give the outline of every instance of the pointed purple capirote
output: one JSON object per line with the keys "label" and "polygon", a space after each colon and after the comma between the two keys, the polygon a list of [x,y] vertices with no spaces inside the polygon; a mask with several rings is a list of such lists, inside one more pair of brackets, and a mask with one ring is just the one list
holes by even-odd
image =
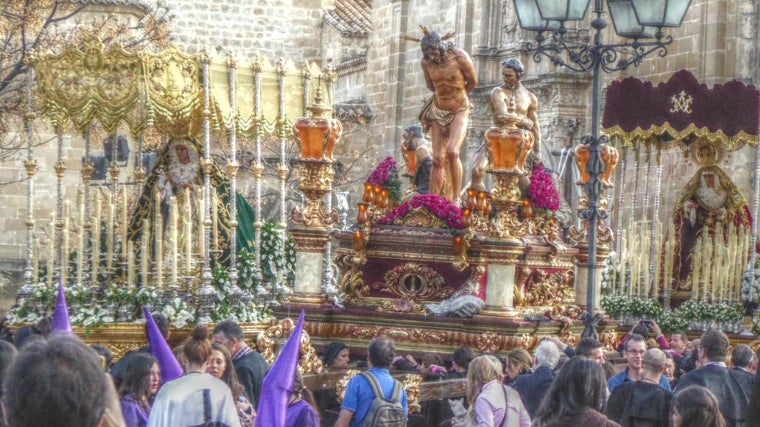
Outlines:
{"label": "pointed purple capirote", "polygon": [[281,427],[285,426],[288,403],[293,390],[296,371],[300,354],[300,341],[304,320],[304,311],[302,310],[299,318],[285,345],[264,378],[262,383],[255,425],[257,427]]}
{"label": "pointed purple capirote", "polygon": [[56,302],[52,318],[51,332],[72,332],[68,311],[62,283],[59,279]]}
{"label": "pointed purple capirote", "polygon": [[146,321],[146,333],[151,353],[157,361],[161,372],[161,376],[162,384],[180,377],[184,375],[184,371],[177,360],[165,339],[162,335],[147,307],[143,306],[143,309]]}

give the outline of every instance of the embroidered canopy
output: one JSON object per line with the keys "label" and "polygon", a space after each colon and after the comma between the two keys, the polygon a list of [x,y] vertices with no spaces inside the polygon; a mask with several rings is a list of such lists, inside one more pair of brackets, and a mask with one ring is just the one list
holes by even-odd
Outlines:
{"label": "embroidered canopy", "polygon": [[726,150],[733,151],[746,144],[757,145],[760,93],[754,86],[735,81],[715,85],[711,88],[699,82],[693,74],[685,69],[674,74],[669,80],[654,87],[651,82],[646,82],[634,77],[614,81],[608,86],[602,126],[602,130],[612,138],[619,138],[622,146],[634,145],[638,142],[654,138],[663,142],[673,140],[689,144],[698,137],[721,143]]}

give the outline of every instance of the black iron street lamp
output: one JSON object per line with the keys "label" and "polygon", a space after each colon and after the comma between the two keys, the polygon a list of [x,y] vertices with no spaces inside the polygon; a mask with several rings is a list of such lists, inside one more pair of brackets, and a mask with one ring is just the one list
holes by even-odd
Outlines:
{"label": "black iron street lamp", "polygon": [[679,27],[692,0],[606,0],[616,33],[627,40],[617,43],[603,44],[602,31],[609,24],[603,17],[603,0],[594,0],[593,12],[597,16],[590,22],[595,34],[591,43],[569,39],[565,22],[583,20],[591,0],[513,0],[521,29],[537,31],[535,38],[537,44],[527,43],[525,49],[532,54],[535,62],[540,62],[546,56],[553,64],[566,67],[577,72],[592,72],[592,133],[581,138],[581,144],[586,145],[590,157],[586,167],[589,177],[584,185],[587,201],[586,206],[581,206],[578,215],[587,227],[588,252],[587,271],[587,310],[591,315],[596,304],[595,276],[597,251],[597,222],[607,218],[606,205],[599,204],[604,187],[598,176],[604,171],[600,146],[606,145],[609,140],[606,136],[600,136],[600,75],[602,70],[609,73],[622,70],[631,65],[639,65],[643,58],[656,51],[661,58],[667,55],[667,48],[673,41],[672,36],[664,36],[662,29],[666,27]]}

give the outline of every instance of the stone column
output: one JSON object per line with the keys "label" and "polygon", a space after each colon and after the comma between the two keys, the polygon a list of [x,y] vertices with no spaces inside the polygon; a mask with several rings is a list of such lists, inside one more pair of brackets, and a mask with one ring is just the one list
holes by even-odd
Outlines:
{"label": "stone column", "polygon": [[480,314],[484,316],[509,317],[517,317],[518,313],[514,307],[514,299],[516,279],[516,268],[519,261],[519,255],[523,253],[525,249],[519,239],[503,238],[490,239],[481,247],[475,243],[475,254],[487,262],[485,298],[486,305]]}
{"label": "stone column", "polygon": [[514,295],[516,265],[496,264],[492,263],[487,265],[487,282],[485,291],[486,301],[486,307],[481,311],[481,315],[507,317],[516,317],[518,313],[514,309],[513,305]]}
{"label": "stone column", "polygon": [[323,274],[325,247],[330,237],[328,229],[290,228],[290,235],[295,241],[297,251],[295,277],[293,293],[289,298],[289,302],[303,304],[321,304],[325,298],[321,287]]}

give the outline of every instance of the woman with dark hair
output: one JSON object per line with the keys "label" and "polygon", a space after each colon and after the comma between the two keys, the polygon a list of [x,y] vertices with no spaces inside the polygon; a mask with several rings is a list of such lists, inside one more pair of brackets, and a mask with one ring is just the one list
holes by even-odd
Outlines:
{"label": "woman with dark hair", "polygon": [[[340,404],[337,393],[335,388],[324,388],[315,390],[313,396],[322,421],[322,425],[332,427],[337,420],[340,410]],[[323,360],[325,371],[329,371],[336,372],[333,368],[338,369],[346,369],[349,365],[350,359],[348,346],[342,342],[337,341],[331,343],[325,347]]]}
{"label": "woman with dark hair", "polygon": [[191,332],[191,337],[184,343],[183,354],[185,358],[185,375],[175,380],[165,383],[161,388],[155,400],[148,422],[148,427],[213,425],[217,427],[240,426],[240,423],[230,388],[221,380],[207,373],[207,368],[211,360],[212,348],[209,338],[209,329],[204,325],[197,325]]}
{"label": "woman with dark hair", "polygon": [[253,426],[255,417],[255,410],[245,396],[245,392],[244,388],[240,383],[233,365],[229,351],[226,347],[218,343],[212,342],[211,360],[207,369],[207,373],[225,382],[229,387],[235,400],[235,404],[239,415],[240,421],[243,426]]}
{"label": "woman with dark hair", "polygon": [[672,422],[674,427],[725,427],[726,423],[719,409],[719,406],[716,398],[710,390],[704,387],[695,385],[684,388],[673,395],[672,404]]}
{"label": "woman with dark hair", "polygon": [[137,353],[130,359],[125,367],[125,372],[121,382],[119,391],[121,410],[127,427],[146,427],[153,400],[159,388],[161,379],[159,366],[155,358],[149,353]]}
{"label": "woman with dark hair", "polygon": [[346,344],[342,342],[332,342],[325,348],[324,359],[324,368],[347,368],[350,361],[349,350]]}
{"label": "woman with dark hair", "polygon": [[596,427],[618,427],[620,426],[603,415],[607,390],[604,370],[601,365],[590,359],[583,357],[573,357],[566,363],[553,382],[539,408],[534,419],[534,427],[554,427],[573,426]]}

